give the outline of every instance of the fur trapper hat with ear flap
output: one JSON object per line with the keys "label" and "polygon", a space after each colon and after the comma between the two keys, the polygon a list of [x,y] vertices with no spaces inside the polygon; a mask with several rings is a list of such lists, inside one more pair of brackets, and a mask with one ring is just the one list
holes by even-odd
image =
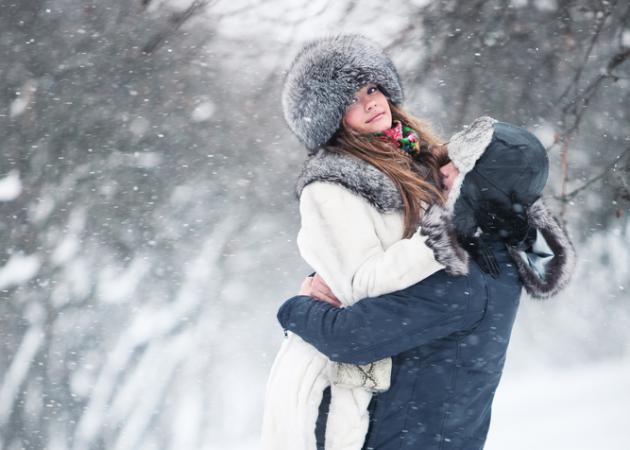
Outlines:
{"label": "fur trapper hat with ear flap", "polygon": [[548,176],[548,159],[546,150],[534,134],[523,128],[488,117],[480,117],[464,130],[454,135],[447,144],[449,157],[459,171],[448,194],[447,207],[452,211],[454,228],[459,235],[469,235],[482,225],[479,221],[494,215],[497,209],[525,213],[529,228],[534,231],[535,239],[523,248],[508,244],[508,251],[515,263],[525,289],[532,297],[542,299],[556,295],[567,285],[574,271],[576,260],[575,250],[566,230],[544,203],[542,195]]}
{"label": "fur trapper hat with ear flap", "polygon": [[285,118],[290,128],[312,154],[321,146],[328,142],[338,129],[346,109],[359,89],[369,83],[376,83],[394,105],[401,104],[404,97],[399,75],[391,60],[376,43],[363,36],[355,34],[347,34],[323,38],[308,42],[301,49],[290,66],[286,78],[282,95],[282,103]]}

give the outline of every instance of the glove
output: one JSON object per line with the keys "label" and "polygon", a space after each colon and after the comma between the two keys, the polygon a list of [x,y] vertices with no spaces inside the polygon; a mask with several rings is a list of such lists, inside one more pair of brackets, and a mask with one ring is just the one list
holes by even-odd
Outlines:
{"label": "glove", "polygon": [[499,237],[508,245],[518,248],[527,248],[534,242],[536,235],[536,229],[530,226],[527,214],[527,207],[524,203],[520,201],[515,193],[511,191],[509,204],[495,200],[490,200],[483,202],[475,212],[475,217],[479,226],[485,233],[492,234]]}
{"label": "glove", "polygon": [[489,274],[494,278],[498,278],[500,273],[500,268],[492,250],[484,240],[484,236],[483,234],[479,236],[458,236],[458,239],[463,247],[466,249],[471,256],[478,264],[482,271]]}

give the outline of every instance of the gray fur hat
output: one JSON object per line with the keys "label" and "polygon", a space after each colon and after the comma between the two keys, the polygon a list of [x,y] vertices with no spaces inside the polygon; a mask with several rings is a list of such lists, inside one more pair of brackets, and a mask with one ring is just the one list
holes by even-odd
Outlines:
{"label": "gray fur hat", "polygon": [[305,44],[295,58],[286,76],[282,97],[284,116],[290,128],[311,153],[328,141],[338,129],[346,109],[359,89],[368,83],[376,83],[393,104],[401,104],[404,97],[399,75],[390,58],[372,41],[363,36],[355,34],[345,34],[318,39]]}

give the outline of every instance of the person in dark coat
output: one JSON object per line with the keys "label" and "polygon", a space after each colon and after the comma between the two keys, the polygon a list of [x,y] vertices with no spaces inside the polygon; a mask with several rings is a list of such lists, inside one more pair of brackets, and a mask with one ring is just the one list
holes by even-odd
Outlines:
{"label": "person in dark coat", "polygon": [[[407,289],[373,298],[364,299],[349,307],[339,308],[306,295],[299,295],[286,301],[277,314],[282,328],[297,334],[333,361],[356,364],[366,364],[387,357],[393,360],[390,390],[374,395],[369,407],[370,424],[364,450],[435,449],[453,449],[470,450],[483,448],[490,423],[492,401],[502,373],[507,349],[523,285],[532,297],[544,298],[555,294],[567,283],[574,265],[574,250],[563,229],[548,211],[540,198],[547,176],[547,159],[543,148],[536,138],[524,129],[485,117],[477,120],[466,130],[454,136],[448,143],[449,155],[455,167],[454,177],[448,180],[450,209],[457,236],[472,254],[468,276],[452,276],[442,270]],[[324,395],[317,427],[318,448],[323,448],[328,397]],[[310,290],[306,281],[300,294],[308,294]]]}

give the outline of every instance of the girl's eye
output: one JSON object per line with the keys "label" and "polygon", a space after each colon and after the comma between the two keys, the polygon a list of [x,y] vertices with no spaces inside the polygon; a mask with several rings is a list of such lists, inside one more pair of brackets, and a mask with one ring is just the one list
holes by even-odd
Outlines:
{"label": "girl's eye", "polygon": [[369,88],[368,89],[367,93],[370,94],[372,94],[378,90],[379,89],[375,86],[373,86]]}

